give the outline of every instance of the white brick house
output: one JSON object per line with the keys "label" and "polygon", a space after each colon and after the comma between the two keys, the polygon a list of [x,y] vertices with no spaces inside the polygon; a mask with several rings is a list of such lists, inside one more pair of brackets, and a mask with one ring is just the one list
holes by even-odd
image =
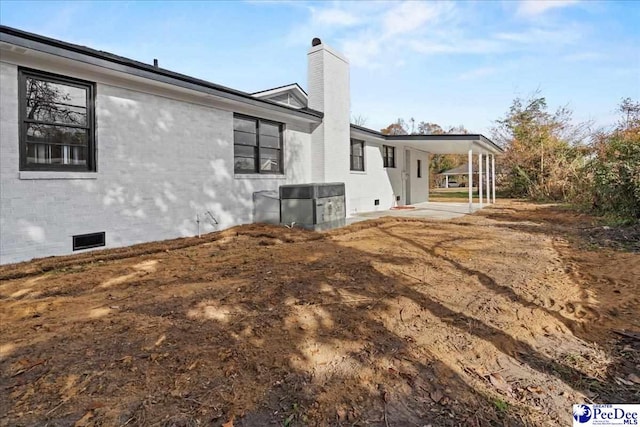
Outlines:
{"label": "white brick house", "polygon": [[106,248],[195,234],[254,221],[254,193],[277,190],[281,184],[319,182],[345,182],[347,214],[428,200],[428,153],[440,152],[499,153],[499,148],[481,135],[450,137],[389,137],[372,130],[350,125],[349,65],[347,59],[320,42],[309,50],[308,95],[296,84],[251,95],[118,56],[6,27],[0,27],[0,264],[73,252],[74,237],[94,233],[104,236]]}

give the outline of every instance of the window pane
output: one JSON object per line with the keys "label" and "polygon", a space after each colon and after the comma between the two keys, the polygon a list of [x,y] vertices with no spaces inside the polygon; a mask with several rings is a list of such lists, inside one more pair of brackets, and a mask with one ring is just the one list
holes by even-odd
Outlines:
{"label": "window pane", "polygon": [[362,142],[354,141],[351,146],[351,153],[355,156],[361,156],[363,153],[363,144]]}
{"label": "window pane", "polygon": [[234,117],[234,130],[250,133],[256,133],[256,129],[257,121],[253,119],[250,119],[238,117]]}
{"label": "window pane", "polygon": [[263,122],[260,122],[260,135],[267,135],[277,137],[279,137],[280,133],[280,125]]}
{"label": "window pane", "polygon": [[27,144],[27,163],[50,163],[51,153],[50,146],[43,144]]}
{"label": "window pane", "polygon": [[87,89],[76,87],[28,77],[26,79],[26,118],[54,123],[73,124],[83,126],[87,125],[86,115]]}
{"label": "window pane", "polygon": [[280,138],[278,137],[260,135],[260,147],[280,148]]}
{"label": "window pane", "polygon": [[363,171],[364,169],[363,157],[355,156],[353,156],[351,162],[351,169],[354,170],[359,171]]}
{"label": "window pane", "polygon": [[260,167],[261,171],[280,172],[280,150],[266,149],[261,149],[260,162]]}
{"label": "window pane", "polygon": [[74,125],[83,126],[87,126],[86,113],[86,108],[82,107],[68,106],[31,100],[27,100],[26,111],[26,119],[42,121],[50,123],[70,124]]}
{"label": "window pane", "polygon": [[236,144],[249,145],[255,146],[257,143],[257,139],[255,134],[247,133],[239,131],[235,131],[234,134],[234,143]]}
{"label": "window pane", "polygon": [[86,165],[86,148],[77,146],[66,147],[68,150],[68,164]]}
{"label": "window pane", "polygon": [[79,146],[52,145],[44,144],[37,144],[27,143],[27,163],[32,164],[49,164],[72,165],[86,165],[86,148]]}
{"label": "window pane", "polygon": [[236,145],[235,147],[234,145],[234,155],[236,156],[245,157],[249,157],[254,158],[256,154],[256,148],[249,146]]}
{"label": "window pane", "polygon": [[234,172],[242,172],[255,173],[255,158],[238,157],[234,157]]}
{"label": "window pane", "polygon": [[396,148],[387,146],[386,148],[387,152],[386,163],[386,167],[391,167],[391,168],[395,167],[395,149]]}
{"label": "window pane", "polygon": [[43,143],[61,145],[79,145],[86,146],[88,142],[88,132],[84,129],[72,128],[60,126],[37,124],[29,123],[31,124],[27,124],[26,141],[29,143]]}

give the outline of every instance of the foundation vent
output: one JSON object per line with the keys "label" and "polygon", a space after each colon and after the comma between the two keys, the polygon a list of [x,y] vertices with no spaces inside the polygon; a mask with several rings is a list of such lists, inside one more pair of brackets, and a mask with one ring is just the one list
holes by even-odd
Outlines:
{"label": "foundation vent", "polygon": [[97,247],[105,246],[105,240],[106,232],[96,232],[98,233],[93,233],[73,236],[73,251],[92,248]]}

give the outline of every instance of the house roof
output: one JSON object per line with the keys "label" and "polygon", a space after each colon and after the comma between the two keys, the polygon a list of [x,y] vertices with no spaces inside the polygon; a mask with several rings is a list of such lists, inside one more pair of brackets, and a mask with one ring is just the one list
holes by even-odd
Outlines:
{"label": "house roof", "polygon": [[263,96],[270,95],[278,93],[287,92],[285,91],[293,90],[297,92],[306,99],[308,95],[304,89],[296,82],[294,83],[277,87],[256,92],[252,93],[253,96]]}
{"label": "house roof", "polygon": [[388,143],[400,143],[435,154],[467,154],[470,149],[475,152],[495,154],[504,153],[503,149],[488,138],[481,134],[440,134],[418,135],[385,135],[380,132],[357,125],[351,124],[352,133],[354,132],[366,136],[374,137],[376,139],[383,140]]}
{"label": "house roof", "polygon": [[[308,104],[308,95],[296,82],[291,84],[282,86],[253,93],[252,95],[258,98],[270,100],[297,108],[305,108]],[[283,97],[281,96],[286,95],[289,102],[284,102],[276,97]],[[291,98],[295,99],[299,105],[290,105]]]}
{"label": "house roof", "polygon": [[255,97],[251,94],[200,79],[175,72],[121,56],[87,47],[70,43],[9,27],[0,25],[0,44],[10,44],[27,49],[31,49],[84,62],[103,67],[109,63],[111,69],[140,77],[149,78],[166,83],[249,104],[266,107],[296,116],[317,119],[323,117],[323,113],[307,108],[294,108],[268,100]]}

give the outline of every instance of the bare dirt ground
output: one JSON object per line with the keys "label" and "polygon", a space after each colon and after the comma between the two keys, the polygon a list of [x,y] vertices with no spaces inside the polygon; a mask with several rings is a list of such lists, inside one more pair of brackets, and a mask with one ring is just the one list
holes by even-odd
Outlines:
{"label": "bare dirt ground", "polygon": [[0,425],[104,426],[255,426],[272,425],[483,426],[570,425],[571,404],[579,402],[640,402],[640,253],[612,249],[592,236],[598,227],[593,218],[550,206],[506,201],[465,218],[444,222],[388,218],[360,223],[324,234],[262,225],[243,226],[205,236],[42,260],[0,268]]}

